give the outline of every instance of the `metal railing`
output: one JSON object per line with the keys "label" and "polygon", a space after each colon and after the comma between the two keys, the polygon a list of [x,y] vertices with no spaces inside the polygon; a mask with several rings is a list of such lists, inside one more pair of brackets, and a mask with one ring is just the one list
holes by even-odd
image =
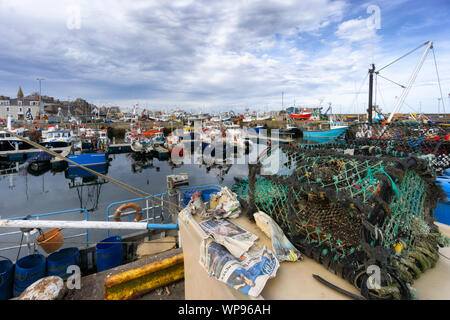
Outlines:
{"label": "metal railing", "polygon": [[[81,208],[77,208],[79,209],[74,209],[59,211],[48,213],[44,213],[25,216],[10,218],[8,220],[29,220],[34,219],[38,220],[43,217],[54,216],[63,214],[76,212],[85,214],[85,221],[89,221],[89,215],[88,210]],[[77,234],[65,237],[65,239],[71,239],[83,236],[86,236],[86,247],[89,242],[89,233],[87,229],[85,233]],[[29,246],[29,243],[19,245],[10,247],[0,248],[0,251],[5,251]],[[10,236],[16,234],[22,234],[22,231],[14,231],[10,232],[0,233],[0,236],[4,236],[8,235]]]}
{"label": "metal railing", "polygon": [[[174,189],[175,193],[171,195],[167,192],[154,195],[154,197],[158,197],[162,200],[157,203],[150,197],[137,198],[110,203],[106,210],[106,221],[110,221],[114,216],[111,212],[112,208],[117,207],[123,204],[131,202],[143,202],[142,211],[139,211],[146,215],[140,222],[147,222],[147,229],[172,229],[178,227],[178,223],[174,225],[167,221],[169,218],[171,213],[166,210],[167,206],[164,201],[170,199],[172,201],[176,200],[176,205],[181,204],[183,200],[182,197],[186,191],[199,191],[207,189],[217,189],[218,192],[223,187],[213,184],[215,185],[207,185],[187,187]],[[48,213],[44,213],[18,217],[10,218],[8,220],[30,220],[34,219],[38,220],[45,217],[50,217],[70,213],[85,213],[85,221],[89,221],[89,214],[87,209],[79,208],[77,209],[65,210]],[[66,239],[71,239],[83,236],[86,236],[86,248],[89,244],[89,229],[86,229],[87,232],[63,237]],[[29,233],[27,233],[27,240],[25,244],[10,247],[0,248],[0,251],[10,250],[30,246],[30,242],[28,240]],[[121,214],[121,218],[128,217],[128,221],[131,221],[131,216],[137,214],[136,210],[132,210]],[[0,236],[20,235],[24,232],[22,230],[16,231],[0,233]],[[110,235],[110,231],[108,228],[107,232],[108,238]]]}
{"label": "metal railing", "polygon": [[[106,221],[110,221],[110,219],[114,218],[114,214],[115,213],[111,214],[111,210],[113,207],[117,208],[113,211],[115,212],[119,206],[126,203],[135,202],[141,202],[146,203],[141,206],[142,210],[141,213],[145,214],[144,218],[139,221],[144,222],[159,222],[159,224],[164,224],[165,220],[171,214],[165,210],[165,206],[163,200],[168,200],[169,194],[167,193],[161,193],[153,196],[158,197],[162,199],[159,204],[155,204],[155,200],[154,200],[149,197],[138,198],[120,201],[112,203],[107,207],[106,212]],[[182,194],[186,191],[196,191],[213,188],[219,191],[222,187],[219,185],[202,185],[198,186],[186,187],[174,189],[177,193],[177,204],[180,204],[182,200],[181,198]],[[128,217],[128,221],[131,221],[131,216],[136,215],[134,214],[139,213],[135,210],[131,210],[120,214],[120,218]],[[107,234],[108,238],[110,234],[108,229]]]}

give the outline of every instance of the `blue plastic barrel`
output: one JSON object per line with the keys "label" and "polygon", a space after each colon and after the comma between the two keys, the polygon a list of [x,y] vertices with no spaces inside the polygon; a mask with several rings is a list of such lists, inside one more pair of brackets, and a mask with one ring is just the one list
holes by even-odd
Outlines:
{"label": "blue plastic barrel", "polygon": [[444,173],[445,176],[450,176],[450,168],[449,168],[445,170]]}
{"label": "blue plastic barrel", "polygon": [[14,264],[8,258],[0,257],[5,259],[0,261],[0,300],[7,300],[11,298],[12,297],[13,277]]}
{"label": "blue plastic barrel", "polygon": [[448,225],[450,225],[450,203],[441,203],[443,202],[439,203],[437,207],[434,211],[434,216],[438,222]]}
{"label": "blue plastic barrel", "polygon": [[122,258],[123,254],[122,245],[122,241],[121,236],[113,236],[103,240],[96,245],[96,258],[97,270],[98,272],[116,267],[122,264]]}
{"label": "blue plastic barrel", "polygon": [[448,198],[450,198],[450,177],[442,176],[436,178],[436,184],[442,187],[443,191],[446,193]]}
{"label": "blue plastic barrel", "polygon": [[43,255],[39,254],[32,254],[19,259],[16,263],[14,277],[14,282],[13,291],[14,297],[18,296],[29,286],[38,280],[46,276],[46,259]]}
{"label": "blue plastic barrel", "polygon": [[438,222],[445,224],[450,225],[450,176],[438,176],[436,179],[436,184],[442,187],[443,191],[447,194],[447,198],[441,200],[437,207],[434,211],[434,216]]}
{"label": "blue plastic barrel", "polygon": [[65,248],[51,254],[47,257],[47,261],[48,275],[51,276],[58,276],[65,280],[71,275],[67,273],[67,268],[72,265],[79,265],[79,249],[74,247]]}
{"label": "blue plastic barrel", "polygon": [[206,190],[202,190],[201,193],[203,201],[205,201],[205,202],[210,200],[211,195],[216,194],[219,192],[218,190],[214,189],[204,189]]}
{"label": "blue plastic barrel", "polygon": [[183,200],[184,206],[187,206],[190,201],[192,196],[196,191],[197,190],[189,190],[184,193],[184,197]]}

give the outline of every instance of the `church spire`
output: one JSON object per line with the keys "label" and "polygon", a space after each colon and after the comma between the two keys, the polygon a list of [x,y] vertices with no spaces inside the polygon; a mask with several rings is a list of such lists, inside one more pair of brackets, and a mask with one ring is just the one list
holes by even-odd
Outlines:
{"label": "church spire", "polygon": [[20,86],[17,94],[17,98],[19,99],[23,99],[24,96],[22,90]]}

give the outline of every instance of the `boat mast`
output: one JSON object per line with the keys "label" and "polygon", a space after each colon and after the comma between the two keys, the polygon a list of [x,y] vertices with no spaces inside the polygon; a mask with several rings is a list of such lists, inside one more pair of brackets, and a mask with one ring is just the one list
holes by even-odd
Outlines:
{"label": "boat mast", "polygon": [[373,101],[372,103],[373,97],[373,75],[375,72],[375,66],[373,63],[371,69],[369,69],[369,91],[368,110],[368,120],[369,124],[372,124],[373,120],[373,114],[372,116],[373,106]]}

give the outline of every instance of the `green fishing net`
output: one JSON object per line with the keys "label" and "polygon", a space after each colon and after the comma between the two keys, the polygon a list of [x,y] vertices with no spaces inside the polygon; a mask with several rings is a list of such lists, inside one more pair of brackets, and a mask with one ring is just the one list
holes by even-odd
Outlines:
{"label": "green fishing net", "polygon": [[[442,190],[434,184],[434,177],[426,161],[415,157],[402,159],[385,156],[348,155],[328,150],[311,150],[285,145],[281,148],[287,159],[283,165],[290,170],[290,174],[278,175],[261,175],[261,163],[249,165],[249,178],[237,178],[233,189],[249,217],[259,209],[271,216],[280,226],[294,245],[306,255],[314,259],[336,274],[349,281],[358,288],[365,297],[376,299],[407,299],[413,297],[413,281],[435,264],[439,257],[437,249],[448,241],[433,223],[433,211],[443,194]],[[367,270],[369,266],[377,266],[380,271],[380,284],[371,287]]]}

